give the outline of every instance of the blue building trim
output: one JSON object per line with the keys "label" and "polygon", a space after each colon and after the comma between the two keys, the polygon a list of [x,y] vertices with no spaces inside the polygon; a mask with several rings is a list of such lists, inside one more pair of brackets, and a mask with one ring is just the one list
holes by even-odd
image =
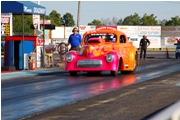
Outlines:
{"label": "blue building trim", "polygon": [[19,14],[17,13],[33,14],[44,15],[46,14],[46,8],[40,5],[36,4],[32,2],[26,1],[1,1],[1,13],[12,13],[17,14],[15,13]]}

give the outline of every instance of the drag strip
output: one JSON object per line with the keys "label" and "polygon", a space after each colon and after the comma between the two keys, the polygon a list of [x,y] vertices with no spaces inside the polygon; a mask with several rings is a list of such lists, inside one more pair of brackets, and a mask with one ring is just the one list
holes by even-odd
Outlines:
{"label": "drag strip", "polygon": [[78,73],[78,77],[70,77],[68,73],[38,77],[40,76],[30,78],[22,79],[17,80],[13,81],[2,82],[1,96],[2,110],[2,119],[16,119],[35,114],[44,111],[66,105],[74,102],[92,97],[97,95],[102,94],[118,89],[123,89],[127,86],[134,84],[152,79],[172,73],[180,70],[180,60],[163,60],[159,59],[157,60],[152,60],[142,61],[140,66],[137,70],[135,74],[125,75],[120,74],[116,77],[110,76],[110,72],[104,72],[98,76],[88,76],[87,73]]}
{"label": "drag strip", "polygon": [[[176,102],[180,100],[180,87],[175,87],[176,83],[180,82],[180,76],[179,71],[163,76],[144,82],[127,86],[121,89],[114,90],[110,92],[103,94],[84,100],[64,106],[56,108],[33,115],[22,119],[31,120],[60,120],[58,119],[65,120],[148,120],[158,113],[172,105]],[[163,119],[154,119],[157,120],[165,120]],[[169,119],[171,118],[166,118]]]}

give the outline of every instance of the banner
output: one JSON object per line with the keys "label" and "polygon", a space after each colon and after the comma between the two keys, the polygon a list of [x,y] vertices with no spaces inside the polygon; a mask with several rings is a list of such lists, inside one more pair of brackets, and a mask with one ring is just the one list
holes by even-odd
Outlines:
{"label": "banner", "polygon": [[147,37],[147,39],[149,39],[151,43],[149,47],[147,48],[161,48],[161,27],[159,26],[139,26],[139,30],[137,31],[139,31],[139,35],[138,36],[139,42],[143,37],[143,35],[146,35]]}
{"label": "banner", "polygon": [[176,37],[180,37],[180,26],[163,26],[162,29],[162,38],[165,37],[169,37],[173,36]]}
{"label": "banner", "polygon": [[117,30],[117,26],[96,26],[96,30],[103,30],[106,29],[104,30],[108,29]]}
{"label": "banner", "polygon": [[84,34],[84,33],[91,30],[95,30],[96,28],[96,26],[91,26],[81,25],[79,28],[79,33],[81,36],[82,38]]}
{"label": "banner", "polygon": [[170,46],[174,46],[174,43],[178,43],[176,42],[179,41],[180,37],[166,37],[164,38],[165,42],[165,46],[167,47]]}
{"label": "banner", "polygon": [[[44,20],[44,24],[51,24],[51,20]],[[40,20],[40,24],[43,24],[43,20]]]}
{"label": "banner", "polygon": [[129,40],[129,41],[133,42],[133,45],[137,48],[139,48],[139,42],[140,42],[138,38],[138,26],[117,26],[117,30],[124,32],[127,36]]}
{"label": "banner", "polygon": [[65,32],[64,31],[65,27],[55,27],[55,30],[52,30],[52,39],[55,39],[64,38]]}
{"label": "banner", "polygon": [[36,25],[40,22],[40,15],[37,15],[33,14],[32,17],[33,15],[32,19],[33,17],[33,24],[37,24]]}
{"label": "banner", "polygon": [[12,13],[1,13],[1,36],[11,36],[12,34]]}
{"label": "banner", "polygon": [[42,37],[37,37],[36,44],[37,44],[36,47],[36,55],[37,61],[36,59],[37,63],[37,67],[42,67],[43,53],[43,43],[44,41]]}
{"label": "banner", "polygon": [[68,39],[71,34],[73,34],[72,30],[73,30],[74,27],[65,27],[65,38],[67,38]]}
{"label": "banner", "polygon": [[174,45],[175,41],[176,38],[180,38],[180,26],[163,26],[162,29],[162,46],[165,47],[173,48],[177,46]]}

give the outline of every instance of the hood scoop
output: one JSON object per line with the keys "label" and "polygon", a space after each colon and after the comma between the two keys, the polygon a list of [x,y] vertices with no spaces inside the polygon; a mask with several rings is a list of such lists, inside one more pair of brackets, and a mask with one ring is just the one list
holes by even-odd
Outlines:
{"label": "hood scoop", "polygon": [[88,39],[87,43],[102,43],[103,41],[103,39],[101,38],[91,38],[89,39]]}

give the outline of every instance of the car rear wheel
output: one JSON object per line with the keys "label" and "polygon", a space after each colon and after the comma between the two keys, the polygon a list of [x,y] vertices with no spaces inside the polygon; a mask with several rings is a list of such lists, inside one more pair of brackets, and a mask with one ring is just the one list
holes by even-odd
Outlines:
{"label": "car rear wheel", "polygon": [[77,74],[77,72],[75,71],[69,71],[70,75],[72,76],[76,76]]}
{"label": "car rear wheel", "polygon": [[118,74],[118,70],[116,71],[111,71],[111,75],[113,76],[117,76]]}

